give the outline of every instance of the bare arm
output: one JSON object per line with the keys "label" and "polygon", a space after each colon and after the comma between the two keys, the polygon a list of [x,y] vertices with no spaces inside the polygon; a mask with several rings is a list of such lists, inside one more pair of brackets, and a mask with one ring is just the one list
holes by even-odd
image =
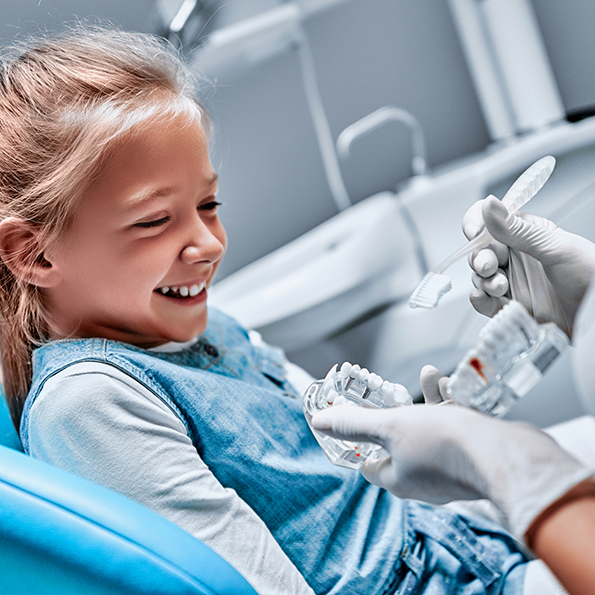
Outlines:
{"label": "bare arm", "polygon": [[595,483],[590,481],[588,486],[582,485],[584,495],[564,502],[537,518],[528,531],[528,539],[535,554],[544,561],[571,595],[592,595],[595,591]]}

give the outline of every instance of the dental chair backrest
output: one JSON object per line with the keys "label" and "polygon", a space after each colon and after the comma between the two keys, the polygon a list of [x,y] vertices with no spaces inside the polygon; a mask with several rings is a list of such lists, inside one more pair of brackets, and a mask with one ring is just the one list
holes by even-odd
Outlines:
{"label": "dental chair backrest", "polygon": [[114,492],[35,459],[15,450],[20,444],[12,426],[4,400],[0,397],[0,470],[0,592],[15,595],[158,595],[257,595],[252,588],[237,571],[200,541],[154,512]]}
{"label": "dental chair backrest", "polygon": [[0,445],[5,446],[21,451],[23,450],[19,437],[12,422],[6,401],[4,391],[2,386],[0,383]]}

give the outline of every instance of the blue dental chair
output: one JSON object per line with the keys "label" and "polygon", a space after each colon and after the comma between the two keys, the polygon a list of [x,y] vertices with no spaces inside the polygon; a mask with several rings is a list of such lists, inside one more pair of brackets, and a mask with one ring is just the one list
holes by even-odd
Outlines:
{"label": "blue dental chair", "polygon": [[236,570],[201,542],[159,515],[119,494],[25,455],[10,420],[5,400],[2,393],[0,399],[0,593],[18,595],[257,595],[254,590]]}

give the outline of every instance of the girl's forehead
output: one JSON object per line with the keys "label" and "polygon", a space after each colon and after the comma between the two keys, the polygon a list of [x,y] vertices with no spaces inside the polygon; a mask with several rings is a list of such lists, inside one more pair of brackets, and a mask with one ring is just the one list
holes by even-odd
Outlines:
{"label": "girl's forehead", "polygon": [[107,198],[103,202],[112,202],[106,197],[111,194],[115,199],[119,195],[118,205],[122,208],[132,208],[137,204],[166,194],[190,176],[197,187],[213,185],[218,177],[210,162],[206,136],[202,125],[196,120],[190,121],[185,117],[177,117],[164,120],[150,121],[119,140],[102,165],[95,178],[88,187],[85,193],[88,197],[101,195]]}
{"label": "girl's forehead", "polygon": [[195,118],[191,118],[184,114],[172,118],[144,121],[116,139],[106,151],[103,158],[95,179],[108,175],[116,169],[124,168],[132,162],[138,162],[141,157],[151,158],[157,154],[172,151],[182,152],[190,150],[196,153],[203,153],[208,154],[208,146],[206,134],[200,121]]}
{"label": "girl's forehead", "polygon": [[176,115],[148,118],[140,122],[119,136],[114,142],[114,152],[136,150],[140,147],[158,146],[169,135],[183,135],[187,137],[195,137],[197,141],[207,144],[207,137],[203,126],[200,120],[192,114],[182,113]]}

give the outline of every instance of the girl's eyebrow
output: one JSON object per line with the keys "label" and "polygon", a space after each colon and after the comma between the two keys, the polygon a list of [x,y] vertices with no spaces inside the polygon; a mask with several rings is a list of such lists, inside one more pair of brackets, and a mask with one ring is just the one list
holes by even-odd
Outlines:
{"label": "girl's eyebrow", "polygon": [[[167,196],[177,190],[177,186],[166,186],[164,187],[150,188],[146,190],[142,190],[138,193],[133,195],[126,199],[123,205],[122,205],[124,209],[132,209],[151,199]],[[206,186],[212,186],[218,179],[218,175],[215,171],[206,181]]]}
{"label": "girl's eyebrow", "polygon": [[177,187],[169,186],[167,187],[163,187],[144,189],[137,193],[127,198],[124,202],[122,206],[125,209],[133,209],[152,199],[167,196],[176,190]]}

